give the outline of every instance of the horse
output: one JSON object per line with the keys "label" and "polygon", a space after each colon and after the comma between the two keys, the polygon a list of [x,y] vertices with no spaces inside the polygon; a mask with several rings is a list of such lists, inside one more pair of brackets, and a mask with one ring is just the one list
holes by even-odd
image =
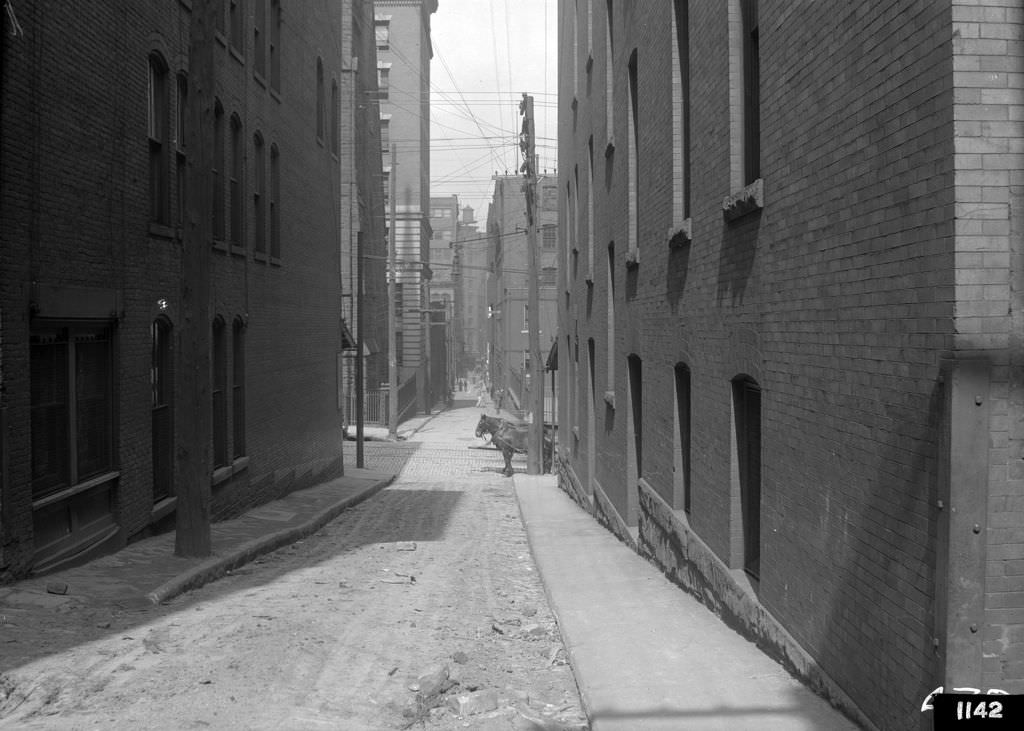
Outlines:
{"label": "horse", "polygon": [[[523,424],[515,424],[506,420],[481,414],[475,433],[478,438],[482,437],[485,433],[491,435],[491,443],[501,451],[505,462],[504,475],[510,477],[513,473],[511,462],[513,453],[528,453],[529,425]],[[552,449],[551,429],[545,425],[543,438],[544,444],[543,467],[544,473],[550,469]]]}

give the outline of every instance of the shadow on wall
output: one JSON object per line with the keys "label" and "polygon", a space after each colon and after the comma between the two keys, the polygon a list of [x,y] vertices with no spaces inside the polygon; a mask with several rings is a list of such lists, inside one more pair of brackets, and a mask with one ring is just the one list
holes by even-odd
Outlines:
{"label": "shadow on wall", "polygon": [[734,221],[723,223],[721,248],[719,256],[719,265],[717,285],[717,301],[721,303],[729,298],[734,306],[742,304],[749,278],[753,268],[762,216],[761,211],[757,211]]}
{"label": "shadow on wall", "polygon": [[670,305],[673,314],[678,314],[678,306],[686,288],[691,248],[691,244],[688,242],[682,245],[672,246],[669,250],[666,272],[666,297]]}

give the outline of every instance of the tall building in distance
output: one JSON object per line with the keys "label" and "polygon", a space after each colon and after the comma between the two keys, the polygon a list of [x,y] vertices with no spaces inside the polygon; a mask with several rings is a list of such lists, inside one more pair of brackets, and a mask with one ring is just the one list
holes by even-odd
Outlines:
{"label": "tall building in distance", "polygon": [[457,196],[431,197],[430,204],[430,264],[431,276],[429,287],[432,356],[431,361],[431,390],[435,393],[445,393],[454,386],[456,371],[455,355],[458,351],[457,335],[455,325],[459,273],[457,269],[459,262],[456,252],[455,239],[458,233],[458,219],[459,209]]}
{"label": "tall building in distance", "polygon": [[487,248],[488,238],[479,230],[473,207],[465,206],[461,211],[456,240],[456,249],[458,260],[457,321],[461,323],[462,339],[459,353],[460,371],[465,376],[471,369],[484,366],[487,349]]}
{"label": "tall building in distance", "polygon": [[1023,20],[1019,3],[918,0],[904,3],[634,2],[559,0],[559,339],[559,483],[599,520],[811,684],[872,728],[919,728],[922,698],[939,685],[1024,692],[1024,378],[1024,277]]}
{"label": "tall building in distance", "polygon": [[540,313],[530,313],[528,305],[529,267],[526,203],[522,175],[495,175],[492,201],[489,207],[487,224],[488,286],[489,377],[494,388],[504,390],[509,408],[526,410],[529,367],[529,332],[533,317],[538,318],[542,358],[555,342],[557,322],[557,303],[556,298],[558,202],[556,180],[549,176],[539,176],[537,180],[539,211],[537,218],[538,272]]}
{"label": "tall building in distance", "polygon": [[[352,3],[311,0],[284,9],[280,0],[221,3],[205,52],[213,65],[214,87],[192,84],[190,62],[191,4],[112,1],[99,6],[38,3],[12,4],[4,16],[0,187],[0,335],[3,389],[0,393],[0,581],[66,565],[173,526],[185,491],[207,490],[212,520],[231,517],[251,506],[342,473],[339,355],[352,345],[343,329],[340,243],[350,239],[340,207],[342,136],[342,81],[352,61],[343,30]],[[199,419],[212,418],[209,472],[197,483],[182,476],[182,453]],[[196,249],[209,276],[208,321],[192,322],[183,303],[198,284],[184,280],[185,255]],[[209,94],[209,124],[191,139],[187,132],[189,111]],[[193,206],[190,183],[210,182],[213,195]],[[210,343],[198,361],[184,356],[189,342]],[[210,400],[198,401],[181,384],[198,380]],[[212,153],[209,167],[188,173],[202,149]],[[9,34],[14,12],[21,32]]]}
{"label": "tall building in distance", "polygon": [[396,289],[396,358],[400,385],[415,378],[419,410],[428,411],[436,398],[444,395],[432,393],[430,367],[429,279],[430,233],[429,218],[430,196],[430,62],[433,54],[430,39],[430,17],[437,9],[437,0],[376,0],[374,7],[382,146],[387,149],[383,161],[386,191],[394,189],[395,201],[387,201],[387,215],[394,211],[395,260],[393,273]]}

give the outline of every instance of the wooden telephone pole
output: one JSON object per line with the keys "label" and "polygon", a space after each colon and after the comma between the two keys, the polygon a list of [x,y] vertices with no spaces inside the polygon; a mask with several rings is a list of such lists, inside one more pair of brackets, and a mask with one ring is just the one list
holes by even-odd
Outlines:
{"label": "wooden telephone pole", "polygon": [[389,436],[393,438],[397,435],[398,415],[398,380],[396,319],[397,313],[396,300],[397,282],[396,243],[396,216],[397,208],[396,197],[397,187],[396,183],[397,171],[397,146],[393,143],[391,147],[391,168],[389,176],[389,196],[390,218],[388,245],[387,274],[388,319],[389,409],[388,418]]}
{"label": "wooden telephone pole", "polygon": [[525,157],[522,169],[525,178],[523,188],[526,198],[528,265],[528,344],[530,359],[529,407],[533,414],[528,436],[527,469],[529,474],[542,474],[543,468],[544,401],[543,396],[544,389],[539,340],[540,313],[537,250],[537,182],[535,158],[535,133],[533,97],[524,93],[520,108],[523,119],[519,145]]}
{"label": "wooden telephone pole", "polygon": [[179,346],[179,403],[184,405],[176,432],[177,454],[175,555],[203,557],[211,554],[210,520],[212,416],[210,360],[211,325],[210,314],[210,250],[212,238],[212,176],[215,75],[214,57],[216,13],[223,11],[219,0],[193,0],[190,25],[189,64],[189,89],[185,136],[187,155],[187,202],[183,233],[181,284],[181,314]]}

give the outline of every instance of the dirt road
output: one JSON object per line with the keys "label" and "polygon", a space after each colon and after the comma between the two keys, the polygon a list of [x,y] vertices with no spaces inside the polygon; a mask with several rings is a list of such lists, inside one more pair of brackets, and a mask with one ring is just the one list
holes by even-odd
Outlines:
{"label": "dirt road", "polygon": [[[0,685],[0,728],[337,729],[585,729],[577,689],[530,554],[510,481],[499,474],[501,459],[497,451],[470,449],[477,410],[449,411],[435,418],[408,443],[366,443],[367,468],[400,472],[394,484],[306,539],[254,562],[224,579],[158,607],[123,610],[46,611],[19,629],[17,645],[41,647],[17,662],[4,661]],[[78,637],[70,648],[47,655],[45,642],[56,633]]]}

